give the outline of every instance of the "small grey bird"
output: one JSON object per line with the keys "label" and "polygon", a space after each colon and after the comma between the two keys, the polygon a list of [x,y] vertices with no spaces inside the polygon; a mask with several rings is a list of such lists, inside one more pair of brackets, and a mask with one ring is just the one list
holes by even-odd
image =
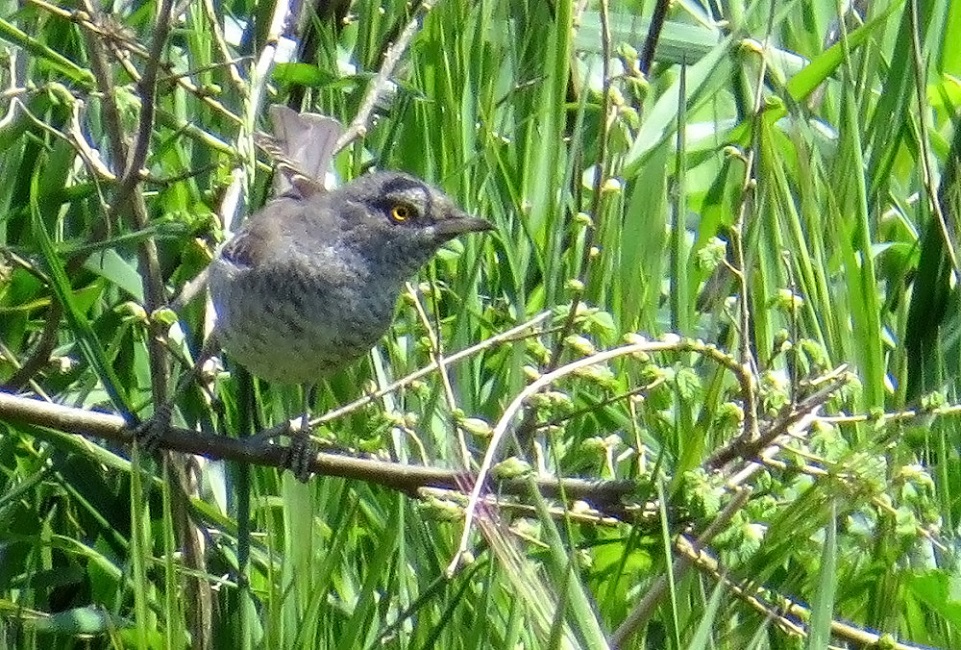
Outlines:
{"label": "small grey bird", "polygon": [[217,319],[214,334],[225,351],[253,374],[272,382],[303,385],[321,380],[366,353],[383,336],[389,326],[403,283],[428,261],[443,244],[461,234],[492,229],[489,222],[467,216],[445,194],[413,176],[395,172],[378,172],[360,178],[339,189],[303,198],[295,195],[276,198],[254,215],[220,251],[209,269],[209,287]]}
{"label": "small grey bird", "polygon": [[[209,268],[209,289],[217,319],[212,335],[229,356],[256,376],[276,383],[313,385],[368,352],[388,330],[402,286],[445,243],[463,233],[491,230],[490,222],[468,216],[443,193],[409,174],[377,171],[330,192],[294,193],[273,199],[254,216],[221,249]],[[299,478],[306,479],[305,461],[294,458],[292,468]],[[303,453],[307,435],[294,437],[293,454]]]}

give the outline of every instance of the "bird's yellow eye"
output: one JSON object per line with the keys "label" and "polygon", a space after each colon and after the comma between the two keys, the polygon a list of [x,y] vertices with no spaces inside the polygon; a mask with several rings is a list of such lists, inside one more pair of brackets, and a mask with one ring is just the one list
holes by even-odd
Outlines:
{"label": "bird's yellow eye", "polygon": [[394,204],[391,209],[390,214],[390,219],[396,223],[402,223],[408,220],[412,215],[412,211],[407,205],[401,204]]}

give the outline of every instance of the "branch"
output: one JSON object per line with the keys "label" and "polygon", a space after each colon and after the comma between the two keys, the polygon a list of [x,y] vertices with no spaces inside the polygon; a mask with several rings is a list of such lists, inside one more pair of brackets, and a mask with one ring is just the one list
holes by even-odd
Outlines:
{"label": "branch", "polygon": [[[465,472],[321,452],[310,464],[310,470],[319,475],[333,476],[364,481],[415,496],[420,488],[438,488],[459,491],[464,482]],[[72,434],[105,439],[128,445],[135,441],[122,416],[75,408],[14,395],[0,391],[0,420],[11,423],[34,425]],[[170,426],[161,437],[158,446],[164,449],[202,456],[211,460],[226,460],[285,469],[285,447],[267,444],[251,445],[247,441]],[[624,509],[619,502],[635,490],[634,481],[541,478],[535,481],[541,493],[547,498],[555,498],[562,494],[569,499],[586,501],[623,516]],[[524,495],[528,490],[527,478],[505,480],[499,483],[499,494]]]}
{"label": "branch", "polygon": [[775,444],[779,437],[788,432],[792,426],[812,413],[825,403],[851,379],[845,373],[846,367],[842,365],[823,379],[823,386],[794,406],[773,422],[763,427],[759,427],[756,437],[749,435],[746,431],[728,444],[711,455],[703,465],[710,470],[716,471],[735,459],[749,460],[758,456],[767,446]]}
{"label": "branch", "polygon": [[143,76],[138,84],[141,103],[140,116],[136,138],[134,145],[127,158],[126,168],[115,195],[115,208],[122,209],[134,188],[140,179],[140,171],[146,159],[152,134],[154,122],[158,72],[171,27],[173,0],[162,0],[159,8],[149,57],[146,64]]}
{"label": "branch", "polygon": [[[736,581],[726,575],[717,559],[683,535],[675,539],[674,546],[680,556],[688,559],[696,569],[727,588],[737,598],[758,612],[764,619],[772,621],[788,635],[807,639],[812,612],[810,608],[785,595],[765,589],[750,580]],[[893,637],[837,620],[833,618],[830,624],[832,635],[849,642],[856,647],[882,647],[894,650],[922,650],[922,646],[908,644],[896,641]]]}

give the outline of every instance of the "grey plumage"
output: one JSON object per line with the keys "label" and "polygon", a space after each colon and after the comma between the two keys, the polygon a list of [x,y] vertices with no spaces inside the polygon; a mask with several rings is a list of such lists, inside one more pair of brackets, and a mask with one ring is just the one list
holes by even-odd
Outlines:
{"label": "grey plumage", "polygon": [[444,193],[405,173],[381,172],[359,178],[338,190],[306,196],[293,195],[276,198],[250,219],[221,250],[210,267],[210,291],[217,317],[214,335],[229,355],[255,375],[274,382],[304,384],[316,382],[366,353],[387,331],[402,285],[446,242],[462,233],[491,229],[489,222],[468,217]]}

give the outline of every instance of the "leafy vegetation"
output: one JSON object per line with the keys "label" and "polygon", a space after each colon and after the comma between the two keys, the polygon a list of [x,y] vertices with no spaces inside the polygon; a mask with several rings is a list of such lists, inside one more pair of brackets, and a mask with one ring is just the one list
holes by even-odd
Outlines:
{"label": "leafy vegetation", "polygon": [[[651,2],[395,2],[335,3],[300,26],[301,58],[266,66],[281,32],[269,3],[153,2],[103,7],[30,1],[0,11],[5,116],[0,121],[0,583],[3,647],[631,648],[961,647],[955,552],[959,511],[959,251],[961,131],[953,129],[961,101],[961,2],[859,1],[841,17],[834,2],[671,3],[662,25]],[[323,384],[311,407],[323,420],[313,433],[334,449],[318,461],[323,473],[304,485],[279,469],[279,449],[244,439],[297,413],[301,392],[258,382],[230,363],[204,365],[200,381],[179,395],[162,459],[131,445],[129,426],[164,402],[201,351],[210,313],[202,300],[166,307],[203,268],[240,217],[268,198],[271,160],[253,147],[253,132],[266,128],[264,104],[286,102],[351,123],[367,99],[376,99],[366,132],[337,155],[333,172],[342,181],[373,167],[404,170],[433,181],[497,227],[496,234],[453,243],[410,285],[390,333],[369,357]],[[493,465],[489,482],[475,482],[486,457]],[[644,52],[651,34],[659,36],[651,64]]]}

